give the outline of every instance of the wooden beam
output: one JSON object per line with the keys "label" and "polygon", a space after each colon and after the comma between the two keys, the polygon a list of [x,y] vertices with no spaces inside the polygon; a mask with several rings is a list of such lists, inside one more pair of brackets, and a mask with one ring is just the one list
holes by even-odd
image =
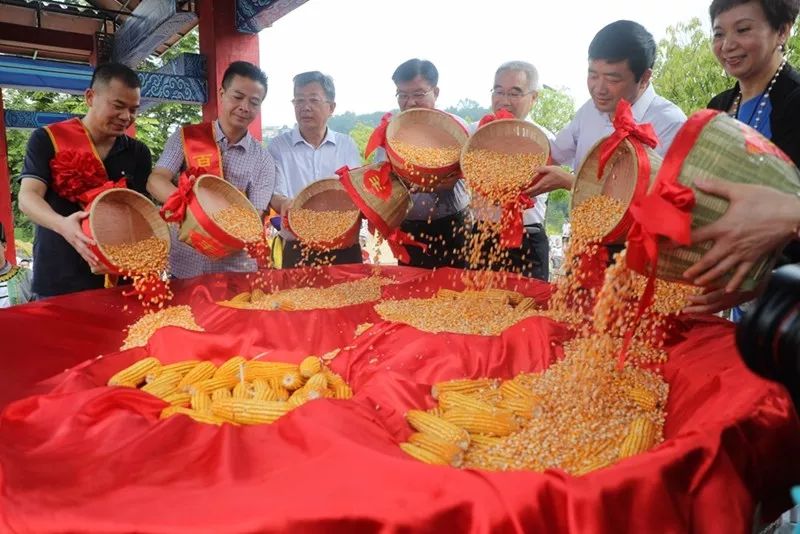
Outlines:
{"label": "wooden beam", "polygon": [[5,43],[32,48],[66,49],[85,52],[87,56],[93,51],[93,35],[67,31],[38,28],[16,24],[0,22],[0,43]]}

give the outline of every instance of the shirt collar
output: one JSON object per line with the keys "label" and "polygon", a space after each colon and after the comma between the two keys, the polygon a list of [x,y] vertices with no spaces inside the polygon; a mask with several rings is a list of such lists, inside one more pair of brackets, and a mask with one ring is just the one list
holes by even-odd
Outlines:
{"label": "shirt collar", "polygon": [[[302,137],[299,130],[299,126],[295,125],[292,131],[291,136],[291,141],[293,147],[300,143],[310,144]],[[336,140],[333,131],[328,127],[326,127],[326,134],[320,146],[330,142],[336,146]]]}
{"label": "shirt collar", "polygon": [[647,88],[632,106],[632,112],[634,119],[637,123],[642,123],[644,119],[644,115],[655,98],[656,94],[652,84],[648,84]]}
{"label": "shirt collar", "polygon": [[[246,152],[251,145],[252,137],[247,129],[245,134],[237,143],[233,144],[228,144],[228,148],[234,146],[238,146],[242,147]],[[219,143],[225,140],[227,143],[227,138],[225,134],[220,125],[219,120],[214,120],[215,130],[215,140]]]}

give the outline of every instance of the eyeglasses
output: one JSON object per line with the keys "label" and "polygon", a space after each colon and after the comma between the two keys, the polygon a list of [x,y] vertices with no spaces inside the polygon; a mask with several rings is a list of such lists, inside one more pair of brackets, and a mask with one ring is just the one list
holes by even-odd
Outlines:
{"label": "eyeglasses", "polygon": [[414,99],[415,101],[423,99],[434,91],[434,87],[426,91],[418,91],[410,94],[397,91],[396,95],[398,102],[406,102],[410,99]]}
{"label": "eyeglasses", "polygon": [[299,98],[295,98],[291,100],[292,104],[296,107],[302,107],[307,104],[313,107],[317,107],[324,103],[328,103],[330,101],[322,99],[318,97],[312,97],[306,98],[303,97]]}
{"label": "eyeglasses", "polygon": [[500,89],[491,89],[491,94],[496,97],[502,98],[506,97],[510,100],[518,100],[521,98],[534,92],[534,91],[523,92],[513,89],[509,91],[505,91]]}

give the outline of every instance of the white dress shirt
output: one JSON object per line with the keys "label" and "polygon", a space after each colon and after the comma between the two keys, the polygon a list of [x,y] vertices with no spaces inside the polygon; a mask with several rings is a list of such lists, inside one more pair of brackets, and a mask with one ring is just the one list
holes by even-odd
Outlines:
{"label": "white dress shirt", "polygon": [[[362,163],[358,148],[349,136],[332,130],[328,127],[325,137],[319,147],[314,147],[303,138],[297,126],[293,130],[280,135],[270,141],[267,148],[276,162],[277,170],[275,193],[293,199],[306,187],[312,183],[325,178],[336,177],[335,171],[346,165],[351,168],[361,167]],[[290,233],[282,229],[281,236],[289,240],[297,239]]]}
{"label": "white dress shirt", "polygon": [[[614,132],[614,128],[611,116],[607,113],[598,110],[591,99],[579,109],[571,122],[562,130],[551,144],[551,151],[554,162],[560,165],[567,165],[577,172],[581,163],[596,142]],[[651,123],[659,139],[659,143],[655,150],[659,155],[664,156],[678,130],[686,122],[686,116],[675,104],[657,95],[651,84],[632,106],[632,113],[636,123]]]}

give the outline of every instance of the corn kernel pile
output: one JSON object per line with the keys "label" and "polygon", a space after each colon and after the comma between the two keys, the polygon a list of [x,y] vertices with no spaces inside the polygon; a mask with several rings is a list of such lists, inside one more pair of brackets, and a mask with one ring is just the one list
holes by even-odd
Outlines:
{"label": "corn kernel pile", "polygon": [[383,301],[374,306],[376,311],[384,320],[407,324],[422,331],[435,333],[444,332],[490,336],[496,336],[523,319],[537,314],[533,300],[515,292],[496,289],[456,292],[451,290],[441,289],[434,298],[425,298]]}
{"label": "corn kernel pile", "polygon": [[663,439],[662,435],[668,386],[657,373],[629,366],[620,372],[615,369],[613,342],[607,338],[603,340],[577,339],[565,345],[566,357],[542,373],[526,373],[509,380],[455,380],[436,384],[431,392],[439,405],[428,411],[412,410],[407,413],[407,420],[416,431],[401,447],[408,454],[426,463],[493,470],[544,470],[557,467],[576,476],[609,465],[623,458],[646,451]]}
{"label": "corn kernel pile", "polygon": [[146,309],[161,308],[174,297],[167,280],[161,276],[167,270],[169,242],[153,236],[139,241],[109,245],[103,245],[103,251],[112,263],[119,268],[123,275],[131,279],[134,290],[133,292]]}
{"label": "corn kernel pile", "polygon": [[160,398],[171,405],[162,410],[161,419],[179,414],[186,415],[199,422],[219,425],[223,423],[246,425],[271,423],[287,413],[311,400],[323,398],[350,399],[353,391],[341,376],[331,371],[320,357],[310,356],[296,364],[245,359],[237,355],[217,367],[210,361],[189,360],[165,365],[153,357],[144,358],[111,377],[107,385],[138,388]]}
{"label": "corn kernel pile", "polygon": [[461,159],[461,168],[470,186],[491,201],[500,204],[510,201],[523,190],[530,185],[537,169],[546,163],[545,154],[517,153],[511,154],[483,149],[477,149],[468,151]]}
{"label": "corn kernel pile", "polygon": [[458,145],[454,145],[442,147],[438,147],[420,146],[400,141],[394,137],[388,140],[390,147],[408,164],[415,165],[422,167],[433,168],[446,167],[455,163],[459,160],[461,149]]}
{"label": "corn kernel pile", "polygon": [[335,211],[322,211],[300,208],[294,208],[290,215],[292,231],[303,241],[314,243],[329,243],[341,238],[356,225],[360,214],[359,210]]}
{"label": "corn kernel pile", "polygon": [[231,205],[213,214],[212,218],[217,225],[229,234],[245,242],[251,242],[264,239],[264,231],[258,216],[251,210],[241,206]]}
{"label": "corn kernel pile", "polygon": [[184,328],[193,331],[205,331],[196,322],[190,307],[185,305],[167,307],[152,313],[147,313],[127,328],[127,335],[120,350],[124,350],[135,347],[146,345],[149,339],[158,329],[168,326],[175,326]]}
{"label": "corn kernel pile", "polygon": [[217,303],[224,306],[244,309],[293,311],[323,309],[335,309],[343,307],[377,301],[381,298],[381,287],[392,282],[389,278],[374,276],[354,281],[335,284],[325,288],[308,287],[282,290],[272,293],[265,293],[259,290],[239,294],[227,301]]}

